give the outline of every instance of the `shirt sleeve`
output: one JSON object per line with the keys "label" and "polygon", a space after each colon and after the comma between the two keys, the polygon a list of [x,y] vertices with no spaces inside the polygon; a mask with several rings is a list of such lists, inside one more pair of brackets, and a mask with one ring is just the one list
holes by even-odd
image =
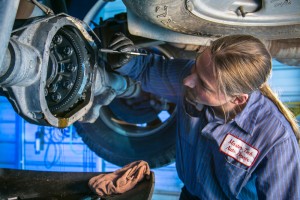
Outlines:
{"label": "shirt sleeve", "polygon": [[257,192],[259,199],[280,199],[285,200],[300,199],[300,158],[299,147],[297,141],[293,138],[289,138],[274,147],[273,148],[266,157],[263,164],[258,176],[256,185],[257,187]]}
{"label": "shirt sleeve", "polygon": [[117,70],[120,74],[127,75],[131,78],[141,83],[143,90],[157,95],[165,98],[173,102],[176,102],[178,96],[183,94],[182,87],[182,81],[185,76],[187,76],[194,62],[193,60],[181,59],[167,59],[162,56],[155,54],[150,54],[147,56],[136,56],[131,59],[131,61]]}

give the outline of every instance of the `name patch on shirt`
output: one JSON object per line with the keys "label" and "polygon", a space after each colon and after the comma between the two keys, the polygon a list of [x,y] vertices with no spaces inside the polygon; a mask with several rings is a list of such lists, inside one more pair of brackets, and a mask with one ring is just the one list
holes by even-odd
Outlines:
{"label": "name patch on shirt", "polygon": [[231,157],[237,161],[248,167],[252,166],[254,163],[259,153],[259,151],[255,148],[251,146],[245,142],[233,135],[229,133],[228,133],[222,143],[220,147],[220,151]]}

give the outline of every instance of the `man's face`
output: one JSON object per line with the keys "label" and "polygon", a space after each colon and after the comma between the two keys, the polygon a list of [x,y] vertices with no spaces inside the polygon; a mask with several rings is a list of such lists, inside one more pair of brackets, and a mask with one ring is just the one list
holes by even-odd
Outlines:
{"label": "man's face", "polygon": [[191,74],[184,79],[183,83],[186,87],[186,92],[185,97],[187,101],[195,105],[200,104],[216,107],[221,106],[229,102],[232,98],[226,96],[221,92],[219,90],[217,84],[217,77],[213,70],[213,66],[211,62],[211,55],[209,49],[207,49],[197,57],[195,64],[192,68]]}

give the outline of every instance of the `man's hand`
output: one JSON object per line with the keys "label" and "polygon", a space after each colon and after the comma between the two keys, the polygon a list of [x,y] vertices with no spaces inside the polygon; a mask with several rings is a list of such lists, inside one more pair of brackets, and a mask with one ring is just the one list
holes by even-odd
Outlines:
{"label": "man's hand", "polygon": [[[122,33],[116,33],[112,38],[108,47],[109,49],[118,51],[123,52],[134,51],[135,47],[133,42],[129,39]],[[116,69],[124,65],[129,62],[132,57],[131,55],[127,54],[115,54],[109,53],[107,56],[107,60],[109,64],[110,64],[112,69]]]}

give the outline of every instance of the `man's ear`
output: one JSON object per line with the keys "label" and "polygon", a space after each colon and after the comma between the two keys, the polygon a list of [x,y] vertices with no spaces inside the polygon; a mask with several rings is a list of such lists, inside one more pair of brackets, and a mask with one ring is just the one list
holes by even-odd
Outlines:
{"label": "man's ear", "polygon": [[234,104],[239,105],[246,103],[249,97],[249,95],[247,94],[241,94],[235,97],[234,98],[231,102]]}

